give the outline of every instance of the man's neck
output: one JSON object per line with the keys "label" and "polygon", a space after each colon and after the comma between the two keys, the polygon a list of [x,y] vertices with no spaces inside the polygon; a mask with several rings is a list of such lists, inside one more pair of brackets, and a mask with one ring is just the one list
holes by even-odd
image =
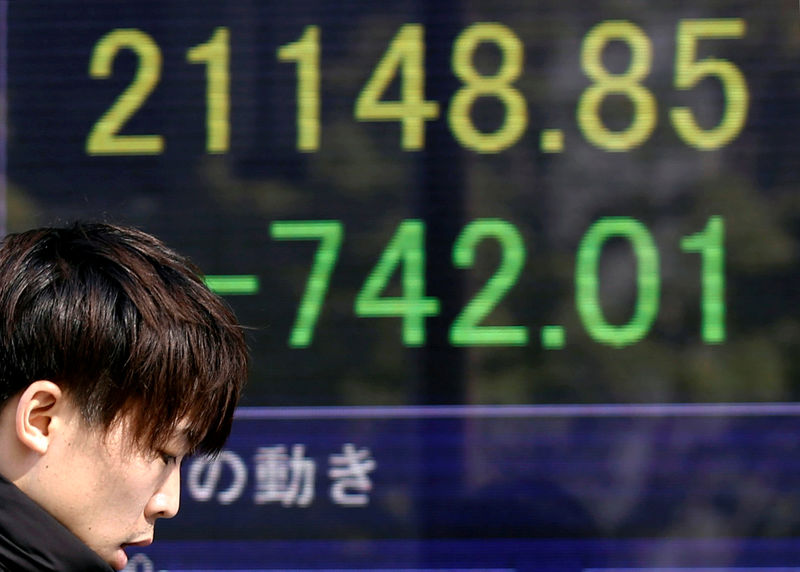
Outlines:
{"label": "man's neck", "polygon": [[111,572],[112,568],[68,530],[6,478],[0,476],[0,562],[10,570],[21,572]]}

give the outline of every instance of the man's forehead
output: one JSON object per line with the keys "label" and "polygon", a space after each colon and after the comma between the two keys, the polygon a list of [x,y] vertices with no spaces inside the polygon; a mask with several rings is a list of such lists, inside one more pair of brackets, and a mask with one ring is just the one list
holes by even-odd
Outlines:
{"label": "man's forehead", "polygon": [[107,437],[111,437],[118,430],[121,438],[131,447],[147,449],[158,449],[162,447],[168,447],[170,451],[187,452],[195,446],[196,438],[190,419],[183,419],[172,426],[169,433],[163,432],[157,435],[148,432],[149,426],[136,425],[143,422],[140,418],[132,414],[123,415],[114,422],[107,433]]}

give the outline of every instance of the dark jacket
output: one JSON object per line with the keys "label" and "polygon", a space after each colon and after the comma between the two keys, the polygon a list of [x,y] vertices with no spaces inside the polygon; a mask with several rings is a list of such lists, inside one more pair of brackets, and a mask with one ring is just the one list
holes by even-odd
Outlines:
{"label": "dark jacket", "polygon": [[109,572],[114,570],[66,528],[6,479],[0,476],[0,572],[47,572]]}

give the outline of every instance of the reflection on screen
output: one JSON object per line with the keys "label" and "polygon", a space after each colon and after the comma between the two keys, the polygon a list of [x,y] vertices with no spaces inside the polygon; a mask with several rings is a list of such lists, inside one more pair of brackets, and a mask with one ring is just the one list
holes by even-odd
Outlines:
{"label": "reflection on screen", "polygon": [[800,39],[798,6],[779,2],[629,3],[538,0],[351,2],[74,2],[0,2],[0,155],[3,229],[8,232],[78,219],[110,220],[143,227],[193,259],[246,325],[253,356],[251,375],[229,445],[217,458],[190,458],[183,467],[181,515],[158,526],[157,543],[130,555],[128,572],[245,570],[522,571],[800,571],[799,368],[798,274],[799,226]]}

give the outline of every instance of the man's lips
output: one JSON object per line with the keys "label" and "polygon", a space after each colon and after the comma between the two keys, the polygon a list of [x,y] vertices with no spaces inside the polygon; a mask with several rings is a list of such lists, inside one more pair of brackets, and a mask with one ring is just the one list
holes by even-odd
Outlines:
{"label": "man's lips", "polygon": [[152,544],[154,538],[150,537],[145,539],[133,542],[127,543],[123,543],[122,546],[123,548],[130,547],[143,547]]}
{"label": "man's lips", "polygon": [[148,538],[121,544],[114,554],[113,558],[108,562],[117,570],[123,570],[126,566],[128,562],[128,557],[126,551],[129,547],[142,547],[150,545],[153,541],[153,537],[148,537]]}

